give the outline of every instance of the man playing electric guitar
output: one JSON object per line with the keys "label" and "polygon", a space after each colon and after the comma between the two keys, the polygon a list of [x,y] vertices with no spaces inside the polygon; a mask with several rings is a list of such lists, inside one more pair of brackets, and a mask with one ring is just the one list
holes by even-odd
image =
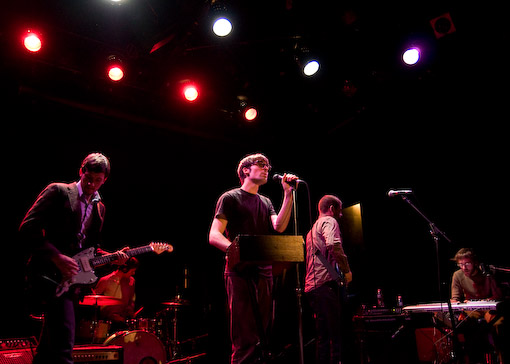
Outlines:
{"label": "man playing electric guitar", "polygon": [[[100,235],[103,224],[105,209],[98,191],[110,174],[110,164],[108,159],[100,153],[94,153],[87,156],[83,161],[79,171],[80,181],[68,184],[52,183],[43,190],[22,221],[20,228],[21,239],[31,247],[30,266],[48,270],[41,274],[42,279],[37,283],[32,282],[32,288],[39,288],[44,281],[58,284],[62,281],[68,281],[79,272],[79,265],[72,257],[77,253],[89,247],[99,248]],[[74,286],[59,296],[47,295],[44,300],[44,323],[37,352],[33,360],[33,364],[71,364],[75,335],[75,305],[78,300],[78,286]],[[129,258],[122,250],[116,253],[116,264],[122,264]],[[96,254],[105,253],[98,248]]]}

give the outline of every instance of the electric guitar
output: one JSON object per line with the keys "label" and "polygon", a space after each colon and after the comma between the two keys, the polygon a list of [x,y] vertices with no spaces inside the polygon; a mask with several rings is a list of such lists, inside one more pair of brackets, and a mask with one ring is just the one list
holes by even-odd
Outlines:
{"label": "electric guitar", "polygon": [[[90,285],[95,283],[98,279],[94,269],[97,267],[113,262],[119,258],[118,253],[112,253],[99,256],[95,256],[95,248],[91,247],[80,252],[72,257],[78,265],[79,269],[77,274],[66,280],[58,281],[59,277],[58,272],[52,272],[49,274],[40,274],[39,279],[44,281],[53,283],[56,287],[54,293],[54,297],[59,297],[70,289],[74,285]],[[123,252],[129,257],[150,252],[154,252],[160,254],[165,251],[173,251],[172,245],[166,243],[156,242],[151,242],[150,244],[136,248],[130,249]]]}

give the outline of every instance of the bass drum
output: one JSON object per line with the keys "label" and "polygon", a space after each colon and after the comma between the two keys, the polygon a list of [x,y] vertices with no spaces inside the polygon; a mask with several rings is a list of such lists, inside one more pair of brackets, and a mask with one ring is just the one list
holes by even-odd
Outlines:
{"label": "bass drum", "polygon": [[108,333],[110,329],[111,323],[108,321],[92,321],[83,319],[78,323],[76,331],[76,341],[80,343],[94,343],[96,344],[104,342],[105,339],[108,338]]}
{"label": "bass drum", "polygon": [[161,342],[156,336],[148,332],[140,330],[136,330],[132,331],[120,331],[108,337],[104,343],[106,345],[115,345],[123,347],[123,364],[162,364],[166,363],[166,353],[164,345]]}

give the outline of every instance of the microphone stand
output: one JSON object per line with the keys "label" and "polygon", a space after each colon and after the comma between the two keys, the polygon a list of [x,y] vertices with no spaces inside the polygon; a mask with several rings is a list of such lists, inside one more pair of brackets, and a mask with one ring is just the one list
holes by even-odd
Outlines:
{"label": "microphone stand", "polygon": [[[433,238],[435,245],[436,260],[437,270],[437,279],[439,298],[439,302],[443,302],[442,298],[441,287],[441,272],[439,254],[439,235],[441,235],[447,242],[452,243],[451,239],[448,238],[445,233],[438,228],[433,222],[404,195],[401,195],[402,199],[406,202],[428,223],[430,230],[431,237]],[[451,303],[451,299],[448,299],[447,301],[450,318],[452,329],[453,352],[452,352],[454,360],[458,360],[458,339],[456,333],[456,324],[454,314]]]}
{"label": "microphone stand", "polygon": [[[296,263],[296,287],[295,289],[297,301],[298,317],[298,333],[299,355],[299,364],[304,364],[304,356],[303,333],[303,322],[302,315],[303,311],[302,304],[302,299],[303,291],[301,287],[299,263]],[[292,190],[293,198],[293,207],[294,229],[294,235],[298,235],[297,211],[296,188]]]}

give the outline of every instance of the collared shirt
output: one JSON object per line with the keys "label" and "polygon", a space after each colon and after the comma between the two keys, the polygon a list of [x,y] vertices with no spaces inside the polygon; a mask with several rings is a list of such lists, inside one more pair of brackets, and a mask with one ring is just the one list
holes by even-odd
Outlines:
{"label": "collared shirt", "polygon": [[[328,282],[333,280],[328,270],[317,257],[314,252],[318,249],[334,268],[338,263],[339,269],[344,273],[348,273],[350,269],[347,258],[343,250],[340,228],[339,224],[334,217],[328,216],[323,216],[318,219],[307,235],[306,242],[306,265],[305,292],[309,292],[314,289],[319,287]],[[334,245],[339,245],[340,249],[341,261],[336,261],[331,251]]]}
{"label": "collared shirt", "polygon": [[92,197],[89,202],[84,195],[80,179],[77,183],[78,192],[81,211],[81,224],[79,236],[79,248],[82,248],[82,243],[86,237],[86,232],[90,225],[91,221],[92,210],[96,203],[102,200],[97,190]]}

